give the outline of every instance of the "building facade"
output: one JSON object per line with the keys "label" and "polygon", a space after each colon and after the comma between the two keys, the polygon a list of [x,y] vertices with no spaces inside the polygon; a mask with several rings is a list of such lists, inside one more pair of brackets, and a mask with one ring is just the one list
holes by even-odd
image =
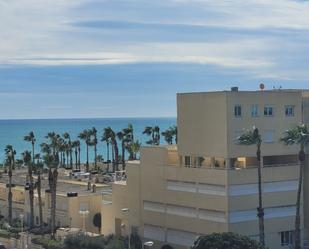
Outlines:
{"label": "building facade", "polygon": [[[257,239],[259,234],[257,216],[258,196],[256,147],[236,145],[236,138],[246,129],[257,127],[262,135],[262,160],[263,164],[262,175],[263,203],[265,210],[265,233],[267,246],[272,249],[287,248],[293,243],[296,195],[299,175],[298,146],[285,146],[279,141],[285,131],[301,122],[309,122],[309,95],[307,91],[295,90],[249,91],[233,91],[177,94],[177,103],[178,146],[164,146],[142,147],[140,161],[130,162],[127,168],[127,182],[114,182],[111,193],[103,194],[102,217],[102,233],[128,234],[129,231],[136,231],[145,240],[155,241],[156,248],[168,243],[177,248],[191,246],[196,236],[216,232],[235,232]],[[308,228],[309,216],[308,212],[309,200],[305,197],[309,190],[308,173],[306,168],[302,204],[302,237],[304,241],[309,239]]]}

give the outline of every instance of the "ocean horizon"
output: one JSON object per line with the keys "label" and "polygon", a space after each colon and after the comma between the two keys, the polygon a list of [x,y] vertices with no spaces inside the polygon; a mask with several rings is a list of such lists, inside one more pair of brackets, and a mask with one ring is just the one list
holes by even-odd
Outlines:
{"label": "ocean horizon", "polygon": [[[132,118],[118,117],[113,118],[72,118],[30,119],[0,119],[0,163],[3,163],[5,156],[4,150],[6,145],[11,144],[17,152],[16,157],[17,159],[21,158],[21,153],[27,150],[31,150],[31,144],[23,140],[24,136],[28,134],[32,130],[36,135],[35,153],[40,153],[40,144],[45,141],[45,137],[47,133],[53,131],[61,135],[66,132],[70,133],[72,141],[76,139],[78,135],[82,130],[94,127],[98,130],[98,136],[99,140],[98,147],[98,154],[103,156],[106,160],[106,144],[100,141],[103,133],[103,129],[109,126],[116,132],[120,131],[124,128],[128,126],[128,124],[133,124],[135,139],[140,141],[144,145],[148,138],[146,135],[142,134],[144,127],[157,125],[163,131],[173,125],[176,125],[176,117],[136,117]],[[86,153],[84,141],[81,141],[81,161],[85,163],[86,157]],[[93,149],[89,149],[89,158],[92,162],[94,157]],[[165,144],[164,138],[161,136],[161,144]]]}

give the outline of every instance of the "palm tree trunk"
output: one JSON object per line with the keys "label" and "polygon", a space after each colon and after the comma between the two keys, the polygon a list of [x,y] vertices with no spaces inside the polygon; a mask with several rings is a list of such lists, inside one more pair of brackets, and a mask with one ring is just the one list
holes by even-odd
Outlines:
{"label": "palm tree trunk", "polygon": [[28,172],[29,178],[29,194],[30,210],[30,229],[32,229],[34,225],[34,193],[33,186],[34,188],[32,172],[32,168],[29,164]]}
{"label": "palm tree trunk", "polygon": [[69,152],[67,149],[66,154],[66,160],[67,158],[66,163],[66,168],[70,167],[69,166]]}
{"label": "palm tree trunk", "polygon": [[300,209],[301,195],[302,189],[303,173],[304,169],[305,157],[304,147],[305,146],[301,145],[301,149],[299,153],[300,168],[299,169],[299,177],[297,194],[296,207],[295,226],[295,244],[294,249],[301,249],[301,230],[300,213]]}
{"label": "palm tree trunk", "polygon": [[32,162],[34,167],[35,161],[35,152],[34,145],[35,145],[32,141]]}
{"label": "palm tree trunk", "polygon": [[86,147],[86,155],[87,153],[86,158],[87,156],[86,161],[86,171],[89,172],[89,146],[87,142]]}
{"label": "palm tree trunk", "polygon": [[110,167],[109,159],[110,161],[109,155],[110,157],[109,153],[110,155],[109,148],[110,150],[109,146],[109,142],[107,142],[107,160],[108,170],[109,172],[109,165]]}
{"label": "palm tree trunk", "polygon": [[115,140],[114,144],[114,148],[115,152],[114,150],[115,156],[115,167],[118,172],[119,168],[118,166],[119,162],[119,152],[117,143]]}
{"label": "palm tree trunk", "polygon": [[113,172],[115,172],[115,152],[114,145],[112,142],[112,160]]}
{"label": "palm tree trunk", "polygon": [[262,198],[262,169],[261,150],[260,145],[258,145],[257,153],[258,167],[258,191],[259,205],[257,209],[257,215],[259,219],[259,234],[260,244],[265,245],[264,223],[264,212]]}
{"label": "palm tree trunk", "polygon": [[9,166],[9,173],[8,171],[9,177],[9,185],[8,202],[8,220],[10,225],[12,225],[12,196],[13,198],[12,193],[12,163],[10,163]]}
{"label": "palm tree trunk", "polygon": [[122,165],[124,171],[125,169],[125,145],[123,141],[122,143]]}
{"label": "palm tree trunk", "polygon": [[98,145],[94,144],[94,158],[95,170],[97,170],[97,146]]}
{"label": "palm tree trunk", "polygon": [[53,172],[50,168],[49,175],[49,181],[51,200],[51,218],[50,216],[51,224],[51,238],[54,239],[55,239],[56,215],[56,194],[57,180],[58,174],[57,169],[54,169]]}
{"label": "palm tree trunk", "polygon": [[78,163],[78,152],[76,147],[75,149],[75,168],[77,171]]}
{"label": "palm tree trunk", "polygon": [[43,216],[42,203],[41,186],[41,173],[39,169],[38,173],[38,177],[37,190],[38,195],[39,209],[39,219],[40,227],[42,227],[43,223]]}
{"label": "palm tree trunk", "polygon": [[69,152],[70,156],[70,167],[72,170],[73,166],[73,156],[72,155],[73,151],[72,153],[71,140],[70,142],[70,148]]}
{"label": "palm tree trunk", "polygon": [[78,149],[78,161],[79,169],[80,171],[81,161],[81,149],[79,144]]}

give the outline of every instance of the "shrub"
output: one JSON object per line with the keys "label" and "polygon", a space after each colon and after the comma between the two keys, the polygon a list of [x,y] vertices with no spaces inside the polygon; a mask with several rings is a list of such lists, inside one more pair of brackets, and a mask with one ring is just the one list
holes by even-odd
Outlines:
{"label": "shrub", "polygon": [[40,245],[44,248],[47,249],[63,249],[63,245],[61,241],[49,239],[50,238],[40,237],[36,237],[32,239],[32,243]]}
{"label": "shrub", "polygon": [[11,237],[11,233],[9,231],[5,230],[0,230],[0,237],[8,239]]}
{"label": "shrub", "polygon": [[237,249],[265,249],[265,247],[260,244],[260,243],[245,236],[233,233],[215,233],[208,235],[204,236],[200,236],[194,241],[194,245],[190,248],[193,249],[230,249],[228,248]]}
{"label": "shrub", "polygon": [[86,249],[84,248],[91,249],[121,249],[125,248],[125,241],[121,239],[114,236],[110,236],[106,237],[102,236],[91,237],[83,234],[78,234],[76,235],[72,235],[67,237],[64,241],[64,245],[63,249]]}

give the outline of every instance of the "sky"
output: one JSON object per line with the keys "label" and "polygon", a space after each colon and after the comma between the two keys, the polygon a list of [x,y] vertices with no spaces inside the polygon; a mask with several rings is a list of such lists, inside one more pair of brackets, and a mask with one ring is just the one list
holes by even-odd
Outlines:
{"label": "sky", "polygon": [[262,81],[267,89],[280,88],[309,88],[309,1],[275,0],[211,0],[73,0],[0,0],[0,119],[62,118],[113,117],[169,117],[176,116],[176,92],[228,90],[233,86],[239,86],[240,90],[256,90]]}

